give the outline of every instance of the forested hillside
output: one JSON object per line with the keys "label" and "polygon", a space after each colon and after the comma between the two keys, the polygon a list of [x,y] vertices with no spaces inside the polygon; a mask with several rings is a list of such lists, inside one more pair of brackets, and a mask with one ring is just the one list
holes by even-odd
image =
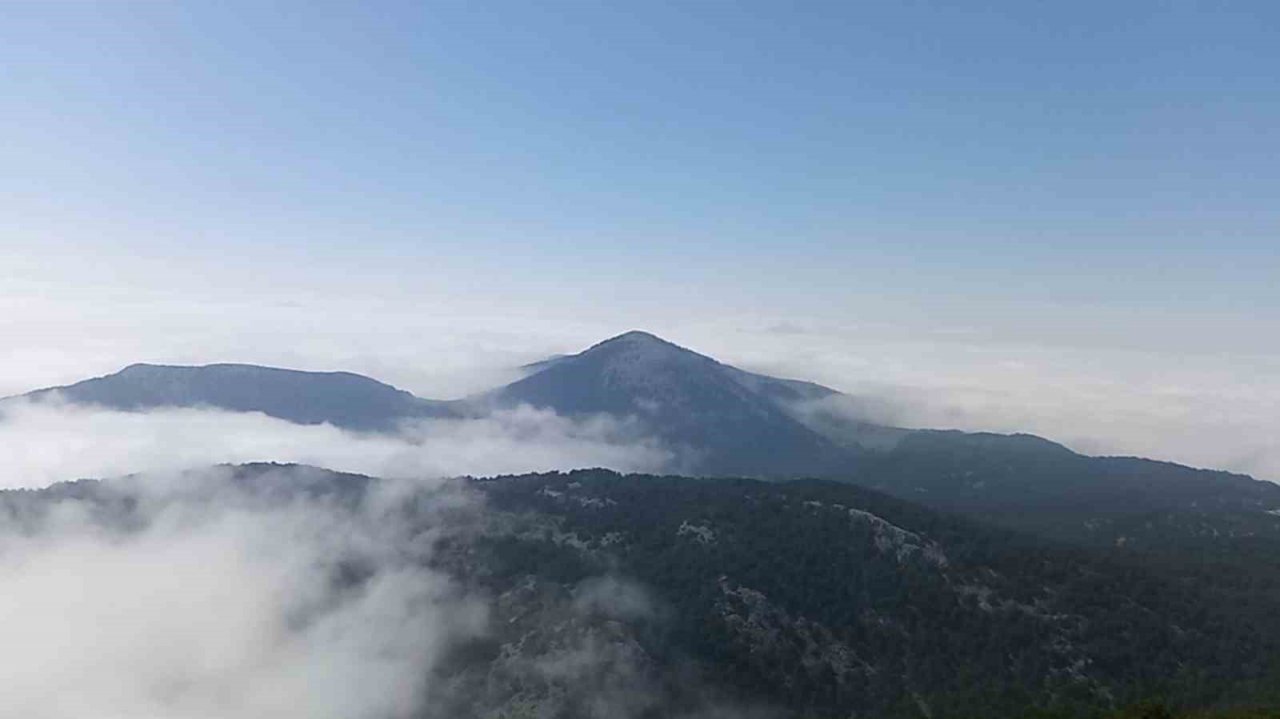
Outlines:
{"label": "forested hillside", "polygon": [[[433,700],[418,711],[419,717],[849,717],[1102,717],[1123,710],[1163,719],[1159,712],[1241,708],[1277,699],[1280,605],[1275,594],[1251,594],[1251,603],[1224,603],[1214,578],[1132,561],[1133,555],[1077,548],[951,516],[852,485],[822,480],[783,482],[617,474],[603,469],[458,481],[434,487],[283,465],[246,465],[169,479],[158,493],[144,480],[80,481],[38,490],[0,492],[0,538],[39,537],[72,517],[122,539],[172,515],[194,517],[228,506],[287,512],[310,505],[366,518],[396,529],[378,535],[396,557],[451,578],[459,593],[484,606],[484,630],[447,645],[443,660],[426,670]],[[349,596],[377,578],[364,551],[325,559],[337,596]]]}
{"label": "forested hillside", "polygon": [[[1157,695],[1176,705],[1200,705],[1247,698],[1250,681],[1266,677],[1277,654],[1280,621],[1244,622],[1238,607],[1220,606],[1210,598],[1208,587],[1113,557],[1065,547],[943,515],[855,487],[822,481],[780,483],[624,476],[592,471],[482,481],[495,507],[556,518],[557,536],[571,538],[598,567],[617,564],[672,602],[674,643],[710,663],[718,677],[736,687],[755,690],[816,716],[863,712],[973,716],[987,712],[1016,713],[1030,707],[1084,713]],[[545,566],[527,545],[510,547],[509,567]]]}

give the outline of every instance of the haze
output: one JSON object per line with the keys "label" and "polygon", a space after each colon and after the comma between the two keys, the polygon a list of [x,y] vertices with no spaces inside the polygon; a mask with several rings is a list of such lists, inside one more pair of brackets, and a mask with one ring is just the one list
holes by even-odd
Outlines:
{"label": "haze", "polygon": [[0,119],[7,171],[0,184],[0,396],[106,373],[133,362],[245,362],[368,373],[429,397],[456,397],[512,379],[516,366],[639,326],[738,366],[822,382],[865,398],[879,418],[906,425],[1038,432],[1088,452],[1138,454],[1280,478],[1280,338],[1279,164],[1280,97],[1274,89],[1276,9],[1267,4],[996,5],[981,12],[916,4],[882,9],[817,3],[805,14],[770,5],[379,5],[377,13],[329,4],[32,4],[8,6],[0,37]]}

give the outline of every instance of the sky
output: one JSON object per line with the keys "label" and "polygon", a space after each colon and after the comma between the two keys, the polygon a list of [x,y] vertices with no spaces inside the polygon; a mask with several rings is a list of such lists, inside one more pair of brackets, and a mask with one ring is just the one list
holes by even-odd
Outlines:
{"label": "sky", "polygon": [[511,378],[513,366],[639,327],[745,367],[812,379],[867,397],[900,424],[1038,432],[1091,452],[1141,454],[1280,477],[1280,115],[1280,10],[1270,3],[647,3],[30,3],[6,4],[0,30],[0,137],[0,396],[110,372],[128,363],[240,361],[365,372],[431,397],[459,396]]}

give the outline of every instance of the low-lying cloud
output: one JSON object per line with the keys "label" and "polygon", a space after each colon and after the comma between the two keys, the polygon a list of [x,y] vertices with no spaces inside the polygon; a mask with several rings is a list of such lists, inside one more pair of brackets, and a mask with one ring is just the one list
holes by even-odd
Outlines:
{"label": "low-lying cloud", "polygon": [[1142,456],[1202,467],[1242,472],[1280,482],[1280,411],[1280,360],[1276,356],[1215,351],[1212,343],[1186,341],[1176,349],[1157,351],[1086,345],[1080,337],[1021,341],[985,336],[976,331],[926,332],[904,327],[896,336],[874,326],[841,331],[837,326],[787,333],[785,342],[769,341],[768,335],[745,333],[716,353],[747,368],[765,373],[813,380],[851,395],[855,402],[842,404],[856,419],[906,427],[1037,434],[1089,454]]}
{"label": "low-lying cloud", "polygon": [[96,407],[11,400],[0,410],[0,447],[5,447],[5,462],[0,467],[0,487],[42,487],[55,482],[87,477],[109,477],[138,472],[172,471],[215,464],[260,461],[291,462],[392,478],[428,478],[464,475],[488,475],[598,466],[624,471],[651,471],[667,465],[674,455],[628,421],[604,417],[569,419],[548,411],[521,407],[474,419],[434,419],[405,424],[398,433],[372,434],[350,432],[328,425],[300,425],[258,414],[204,409],[164,409],[145,412],[122,412]]}
{"label": "low-lying cloud", "polygon": [[611,572],[567,585],[527,567],[527,574],[495,579],[487,538],[515,540],[545,520],[493,509],[467,480],[367,480],[308,467],[259,465],[137,475],[103,482],[79,482],[37,491],[0,491],[0,616],[7,618],[5,641],[0,643],[0,715],[40,719],[447,719],[459,716],[573,716],[588,719],[624,719],[658,714],[700,719],[767,715],[745,712],[689,663],[662,664],[640,641],[637,627],[663,621],[664,605],[645,588]]}
{"label": "low-lying cloud", "polygon": [[[175,482],[153,477],[108,491],[129,501],[126,521],[86,499],[62,498],[49,511],[16,509],[0,527],[0,616],[7,617],[5,641],[0,644],[0,673],[6,678],[0,713],[32,719],[72,719],[90,716],[106,719],[232,719],[408,719],[431,697],[430,673],[450,647],[485,630],[487,605],[462,591],[450,577],[426,567],[431,545],[413,539],[423,528],[401,522],[382,488],[354,506],[299,496],[271,501],[245,492],[213,470]],[[444,508],[457,503],[456,492],[443,492],[438,500]],[[359,566],[358,579],[345,568]]]}

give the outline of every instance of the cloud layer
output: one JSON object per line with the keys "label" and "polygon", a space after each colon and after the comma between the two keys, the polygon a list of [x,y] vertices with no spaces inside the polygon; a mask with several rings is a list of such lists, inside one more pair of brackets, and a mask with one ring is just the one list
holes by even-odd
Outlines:
{"label": "cloud layer", "polygon": [[167,409],[143,413],[121,412],[92,407],[24,402],[7,403],[0,417],[0,447],[6,447],[5,463],[0,467],[0,488],[47,486],[54,482],[89,477],[108,477],[137,472],[171,471],[217,464],[262,461],[291,462],[384,477],[413,478],[499,474],[599,466],[625,471],[647,471],[666,466],[672,454],[628,423],[603,417],[578,421],[526,407],[498,412],[484,419],[430,420],[407,425],[397,434],[358,434],[325,425],[298,425],[259,414],[197,409]]}
{"label": "cloud layer", "polygon": [[643,627],[662,622],[670,608],[639,584],[609,572],[567,585],[532,568],[506,579],[485,538],[537,542],[552,525],[535,516],[494,511],[465,480],[364,480],[307,467],[261,465],[246,469],[223,467],[63,485],[41,492],[0,492],[0,614],[11,621],[0,649],[1,715],[43,719],[445,719],[461,716],[576,716],[606,719],[661,715],[708,718],[766,715],[743,710],[678,656],[668,666],[639,640]]}
{"label": "cloud layer", "polygon": [[0,396],[75,381],[141,361],[186,364],[232,361],[321,370],[343,369],[364,373],[430,398],[458,397],[512,380],[518,365],[562,352],[573,352],[626,329],[642,328],[745,369],[820,382],[860,397],[877,420],[917,427],[1036,433],[1089,453],[1134,454],[1280,479],[1280,340],[1257,328],[1274,325],[1244,316],[1041,305],[932,307],[865,298],[854,308],[832,305],[823,310],[777,303],[764,308],[717,303],[715,293],[702,293],[707,305],[669,301],[641,303],[541,300],[531,304],[525,294],[453,293],[376,282],[336,296],[337,275],[292,285],[284,280],[199,288],[174,286],[164,267],[121,267],[108,277],[87,268],[67,278],[35,263],[25,271],[0,268],[0,334],[12,341],[0,348]]}
{"label": "cloud layer", "polygon": [[1280,397],[1280,360],[1274,355],[1230,354],[1201,344],[1162,351],[1088,345],[1085,338],[1068,336],[1018,342],[972,328],[918,333],[905,328],[896,333],[874,325],[864,329],[827,326],[788,327],[784,343],[746,332],[723,351],[740,357],[739,364],[769,373],[815,380],[854,396],[850,409],[862,420],[908,427],[1035,433],[1089,454],[1137,455],[1203,467],[1249,473],[1261,479],[1280,481]]}
{"label": "cloud layer", "polygon": [[[407,719],[431,692],[430,671],[453,643],[484,631],[486,605],[465,595],[448,577],[426,568],[427,544],[411,541],[410,528],[377,495],[353,508],[296,496],[287,501],[266,501],[208,474],[169,482],[153,476],[121,493],[137,503],[126,524],[113,522],[84,501],[64,498],[48,515],[0,525],[0,614],[11,620],[0,648],[0,673],[4,674],[3,714],[34,719],[69,719],[90,716],[106,719],[246,719],[271,716],[286,719]],[[355,563],[362,569],[358,580],[346,580],[342,569]],[[438,500],[444,507],[457,500],[444,493]]]}

